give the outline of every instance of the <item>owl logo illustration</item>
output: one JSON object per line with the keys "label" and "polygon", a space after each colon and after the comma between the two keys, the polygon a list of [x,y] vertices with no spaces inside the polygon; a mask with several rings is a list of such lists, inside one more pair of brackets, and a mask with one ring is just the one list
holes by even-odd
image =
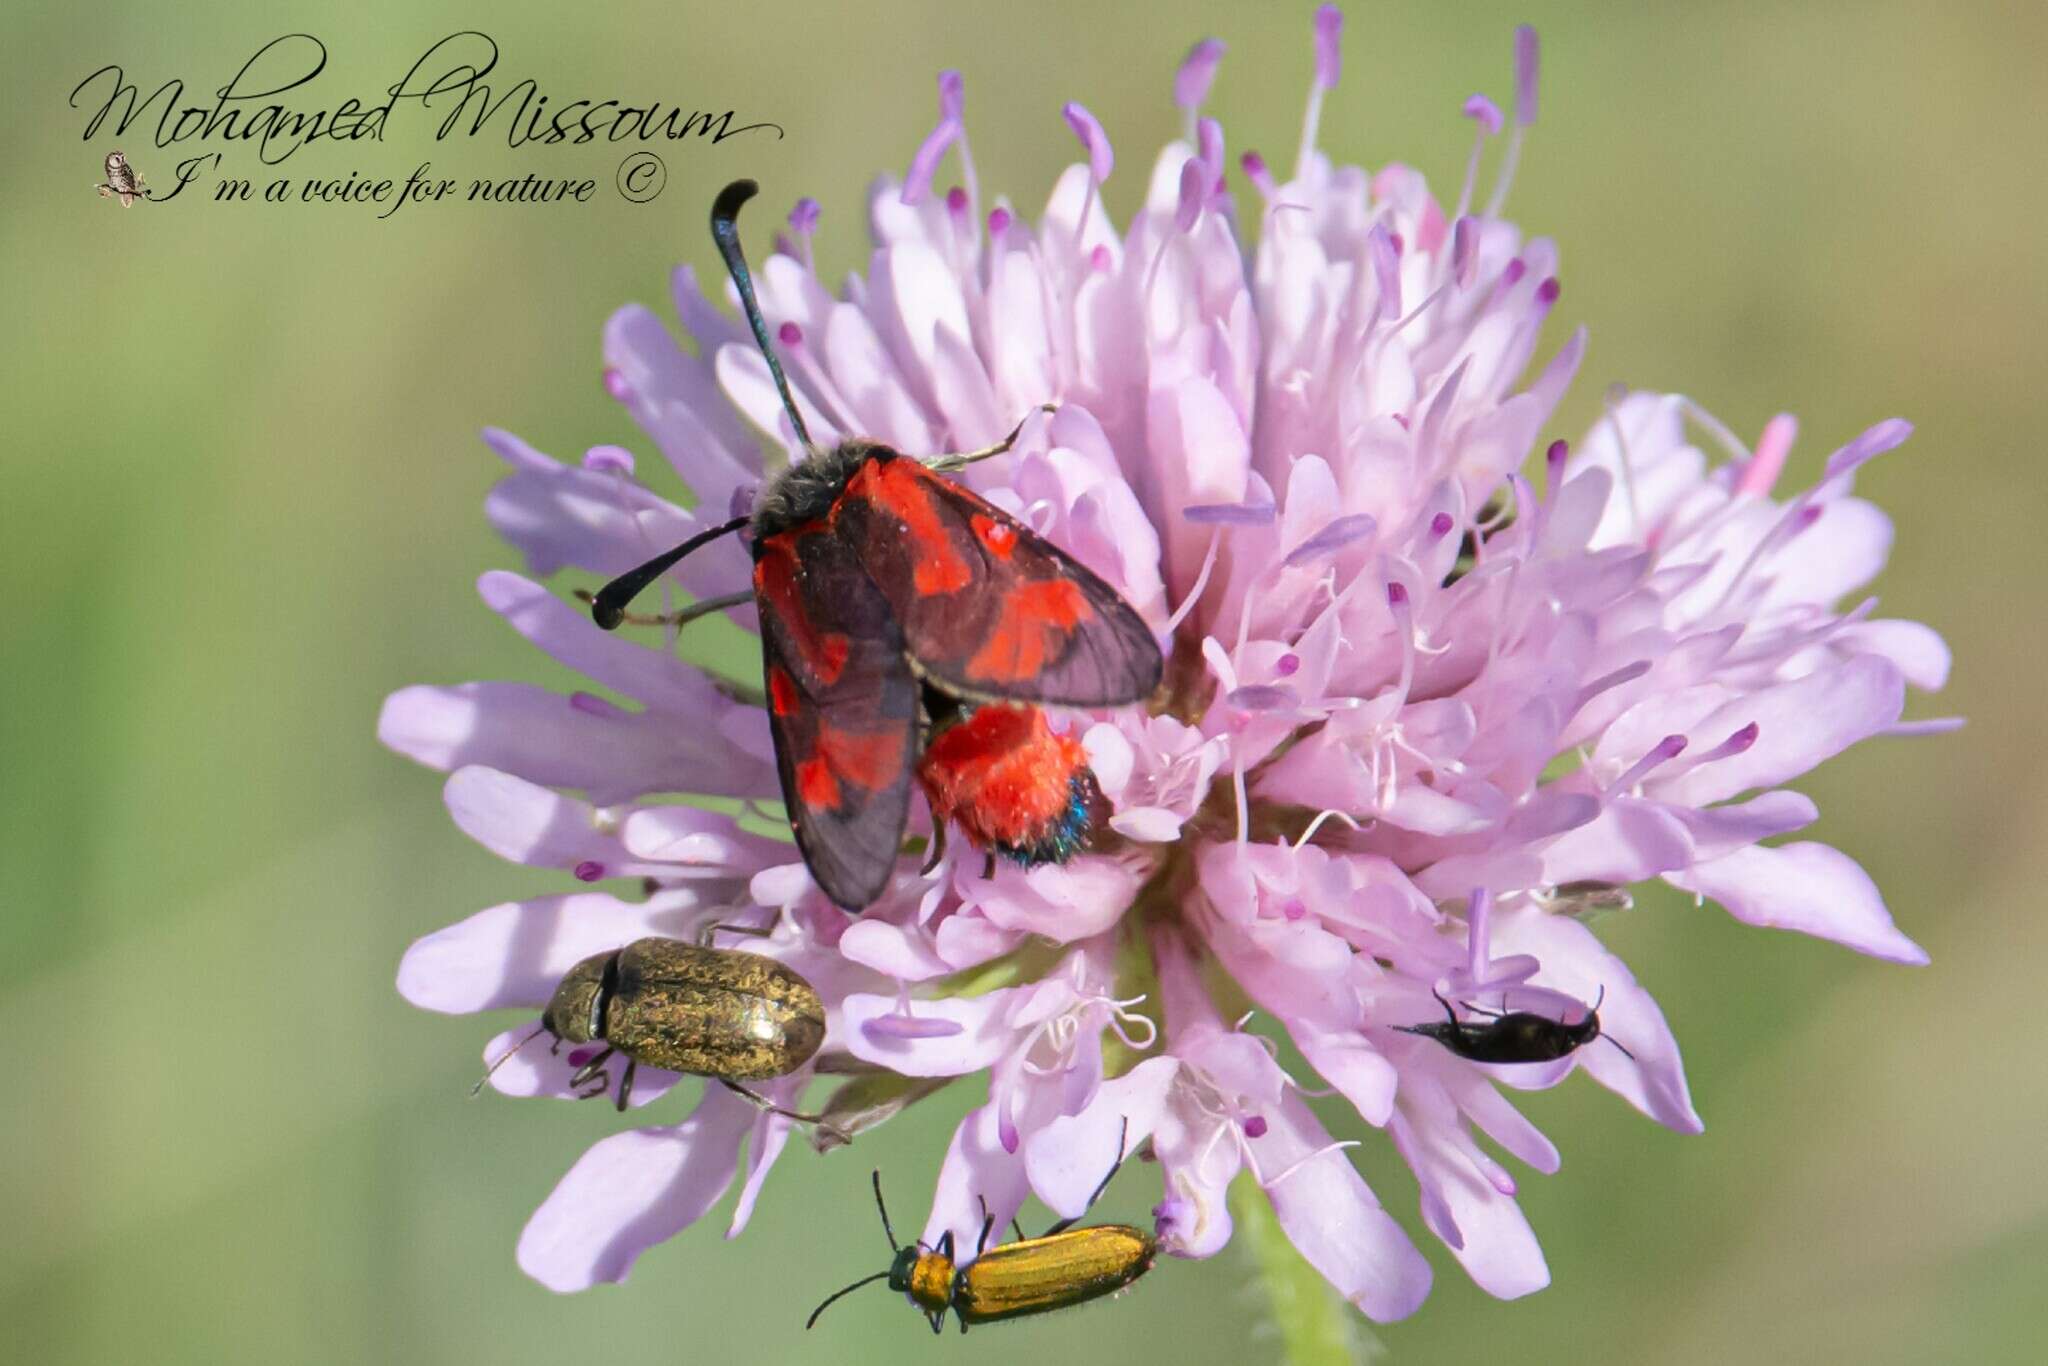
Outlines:
{"label": "owl logo illustration", "polygon": [[113,149],[105,158],[106,181],[98,185],[100,197],[118,196],[123,207],[128,207],[139,198],[150,198],[143,174],[128,163],[122,152]]}

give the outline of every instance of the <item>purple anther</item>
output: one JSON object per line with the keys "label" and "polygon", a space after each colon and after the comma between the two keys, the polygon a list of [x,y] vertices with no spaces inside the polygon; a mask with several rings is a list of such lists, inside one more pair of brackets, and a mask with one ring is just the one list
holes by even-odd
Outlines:
{"label": "purple anther", "polygon": [[899,1013],[873,1017],[863,1021],[861,1026],[863,1033],[872,1039],[904,1040],[949,1037],[963,1032],[964,1026],[957,1021],[936,1017],[922,1017]]}
{"label": "purple anther", "polygon": [[612,445],[601,445],[590,448],[583,457],[582,466],[587,471],[602,473],[616,473],[631,476],[635,469],[635,459],[631,452],[623,447]]}
{"label": "purple anther", "polygon": [[1298,705],[1299,697],[1291,688],[1275,685],[1246,685],[1230,692],[1226,699],[1231,706],[1241,711],[1256,712],[1289,709]]}
{"label": "purple anther", "polygon": [[1111,144],[1099,122],[1084,106],[1077,102],[1070,102],[1063,106],[1062,114],[1087,153],[1092,179],[1099,184],[1107,181],[1113,168],[1114,160]]}
{"label": "purple anther", "polygon": [[1336,517],[1287,555],[1284,562],[1289,568],[1334,552],[1346,546],[1371,537],[1377,530],[1376,520],[1368,514],[1359,513]]}
{"label": "purple anther", "polygon": [[1183,507],[1182,517],[1189,522],[1201,525],[1222,525],[1245,526],[1266,525],[1274,520],[1277,510],[1274,504],[1237,504],[1194,505]]}
{"label": "purple anther", "polygon": [[1197,109],[1206,99],[1226,48],[1223,42],[1214,38],[1206,38],[1193,45],[1177,70],[1174,82],[1174,101],[1177,107],[1187,110]]}
{"label": "purple anther", "polygon": [[1464,116],[1473,119],[1490,135],[1497,135],[1505,124],[1501,109],[1485,94],[1474,94],[1465,101],[1462,110]]}
{"label": "purple anther", "polygon": [[1461,215],[1453,225],[1451,267],[1452,278],[1460,288],[1469,288],[1476,278],[1478,257],[1477,248],[1477,222],[1468,215]]}
{"label": "purple anther", "polygon": [[1516,29],[1515,43],[1516,122],[1521,126],[1530,126],[1537,120],[1538,104],[1538,82],[1540,70],[1540,56],[1538,34],[1532,26],[1522,25]]}
{"label": "purple anther", "polygon": [[1314,17],[1315,83],[1323,89],[1333,88],[1339,81],[1341,70],[1340,44],[1343,25],[1343,14],[1337,6],[1327,4],[1318,8]]}
{"label": "purple anther", "polygon": [[1824,470],[1825,476],[1831,479],[1854,469],[1863,463],[1902,444],[1914,431],[1913,425],[1904,419],[1892,418],[1875,424],[1829,457]]}

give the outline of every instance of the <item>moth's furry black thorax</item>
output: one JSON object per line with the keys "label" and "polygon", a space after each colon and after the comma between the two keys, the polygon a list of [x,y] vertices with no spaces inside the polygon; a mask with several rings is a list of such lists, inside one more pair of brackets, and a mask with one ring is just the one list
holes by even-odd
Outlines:
{"label": "moth's furry black thorax", "polygon": [[794,464],[780,473],[763,489],[752,517],[751,532],[752,544],[757,547],[766,539],[825,517],[856,471],[870,459],[883,460],[898,458],[899,453],[884,444],[864,439],[850,439],[831,450]]}

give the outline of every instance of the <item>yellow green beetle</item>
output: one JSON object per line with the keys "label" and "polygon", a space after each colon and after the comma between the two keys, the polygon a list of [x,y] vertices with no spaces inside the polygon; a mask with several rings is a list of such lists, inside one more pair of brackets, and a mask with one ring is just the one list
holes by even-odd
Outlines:
{"label": "yellow green beetle", "polygon": [[[808,1330],[831,1303],[861,1286],[886,1278],[890,1289],[906,1293],[927,1317],[935,1334],[941,1331],[946,1310],[953,1309],[963,1334],[970,1325],[1001,1322],[1076,1305],[1124,1290],[1152,1267],[1158,1248],[1154,1235],[1126,1224],[1072,1228],[1075,1219],[1061,1220],[1041,1236],[987,1248],[994,1218],[985,1219],[974,1261],[956,1267],[953,1234],[948,1229],[934,1249],[918,1244],[898,1246],[883,1203],[878,1170],[874,1175],[875,1197],[895,1259],[889,1269],[851,1284],[821,1302],[806,1324]],[[1087,1201],[1091,1207],[1110,1183],[1123,1158],[1121,1141],[1118,1159]]]}

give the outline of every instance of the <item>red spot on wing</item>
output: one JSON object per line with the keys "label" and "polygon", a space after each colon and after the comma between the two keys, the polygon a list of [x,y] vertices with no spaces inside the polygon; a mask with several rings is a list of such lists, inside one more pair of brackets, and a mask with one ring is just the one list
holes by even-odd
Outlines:
{"label": "red spot on wing", "polygon": [[1006,561],[1010,559],[1017,541],[1017,532],[1012,526],[977,512],[970,519],[972,528],[979,540],[997,558]]}
{"label": "red spot on wing", "polygon": [[879,791],[891,785],[905,769],[908,727],[878,732],[862,732],[842,730],[825,725],[820,727],[816,741],[818,757],[828,765],[835,776],[869,791]]}
{"label": "red spot on wing", "polygon": [[992,681],[1016,681],[1034,678],[1046,669],[1055,650],[1079,624],[1095,612],[1079,585],[1068,579],[1047,579],[1023,584],[1010,593],[992,633],[967,664],[971,675]]}
{"label": "red spot on wing", "polygon": [[834,809],[840,803],[840,789],[826,760],[822,756],[803,761],[796,766],[795,783],[799,799],[805,806],[820,809]]}
{"label": "red spot on wing", "polygon": [[973,570],[949,534],[925,482],[937,480],[913,460],[898,459],[886,461],[872,460],[862,466],[848,482],[846,494],[866,499],[877,511],[896,520],[914,550],[914,587],[920,595],[952,594],[973,584]]}
{"label": "red spot on wing", "polygon": [[807,612],[799,582],[799,563],[795,540],[804,535],[832,534],[815,523],[765,539],[755,566],[754,585],[758,607],[774,615],[788,633],[809,672],[825,687],[837,683],[850,653],[850,642],[842,633],[819,633]]}
{"label": "red spot on wing", "polygon": [[819,642],[819,652],[815,663],[821,682],[828,686],[837,682],[846,664],[850,648],[849,640],[844,634],[830,633],[823,636]]}
{"label": "red spot on wing", "polygon": [[771,707],[775,716],[788,716],[794,714],[800,705],[800,700],[795,687],[787,672],[779,666],[770,669],[768,679]]}
{"label": "red spot on wing", "polygon": [[908,726],[877,732],[851,731],[821,723],[813,742],[814,752],[795,766],[796,795],[806,807],[833,811],[857,797],[846,792],[849,787],[876,794],[890,787],[902,773],[907,763]]}

